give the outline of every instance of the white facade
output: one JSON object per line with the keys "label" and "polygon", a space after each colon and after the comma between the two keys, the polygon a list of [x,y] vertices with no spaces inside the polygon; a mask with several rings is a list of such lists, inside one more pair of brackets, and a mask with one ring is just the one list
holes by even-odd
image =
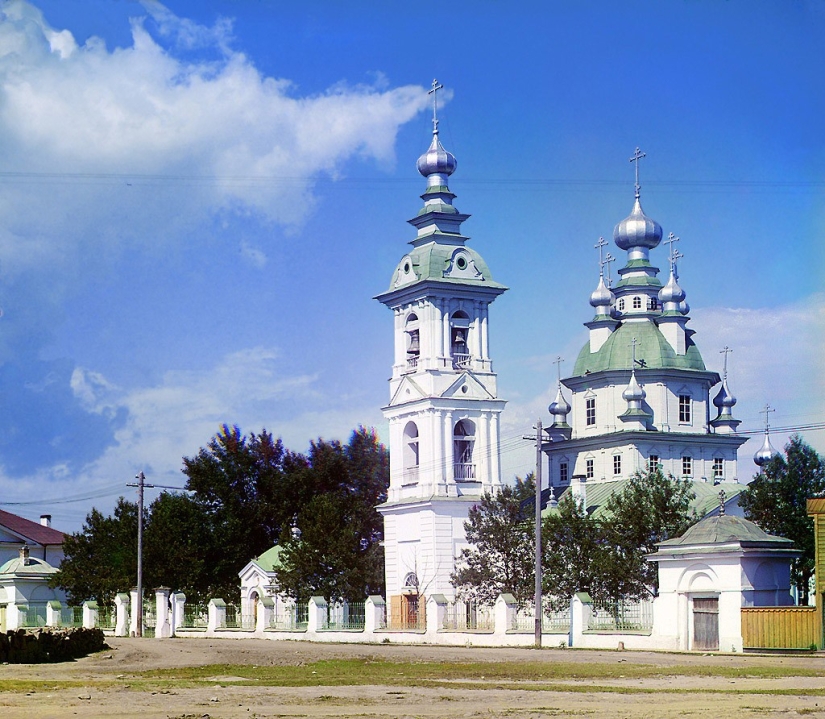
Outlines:
{"label": "white facade", "polygon": [[[617,248],[627,251],[627,261],[614,288],[603,274],[589,300],[596,314],[587,324],[590,337],[577,358],[571,376],[559,381],[559,395],[549,409],[553,419],[544,448],[548,461],[549,486],[564,489],[576,474],[588,482],[609,482],[625,479],[640,471],[658,466],[664,473],[698,482],[736,483],[739,477],[737,450],[747,439],[734,434],[739,423],[730,412],[736,401],[728,391],[726,379],[706,368],[689,328],[689,307],[678,284],[677,259],[682,256],[672,248],[679,239],[670,235],[670,278],[664,287],[658,277],[659,269],[651,264],[649,253],[661,243],[662,228],[642,212],[638,185],[632,214],[616,226],[613,237]],[[569,404],[561,386],[571,392]],[[711,390],[721,383],[719,391],[714,397]],[[597,246],[600,250],[607,245],[603,240]]]}
{"label": "white facade", "polygon": [[393,274],[389,290],[377,296],[394,314],[394,354],[389,403],[382,409],[389,423],[390,483],[387,502],[378,508],[383,516],[387,596],[444,594],[455,595],[450,580],[456,557],[466,544],[464,525],[470,508],[485,491],[495,491],[501,484],[499,457],[500,416],[505,404],[499,397],[490,354],[489,304],[507,288],[493,281],[483,258],[465,244],[468,238],[460,234],[460,225],[468,216],[457,212],[446,180],[456,168],[455,158],[442,147],[435,130],[431,146],[417,164],[427,183],[422,211],[410,223],[418,230],[410,252],[403,256]]}

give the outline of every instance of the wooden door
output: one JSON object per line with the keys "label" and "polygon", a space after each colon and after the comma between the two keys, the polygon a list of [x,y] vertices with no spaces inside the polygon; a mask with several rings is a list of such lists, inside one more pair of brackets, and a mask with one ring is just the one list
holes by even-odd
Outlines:
{"label": "wooden door", "polygon": [[719,619],[718,598],[693,598],[693,642],[691,647],[695,650],[714,651],[719,649]]}

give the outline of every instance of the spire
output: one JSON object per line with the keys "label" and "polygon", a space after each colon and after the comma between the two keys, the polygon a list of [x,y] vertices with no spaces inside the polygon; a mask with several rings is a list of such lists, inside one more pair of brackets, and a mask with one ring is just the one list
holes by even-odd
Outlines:
{"label": "spire", "polygon": [[760,468],[767,464],[772,459],[779,454],[775,448],[771,445],[769,433],[770,428],[769,421],[769,414],[776,411],[767,403],[765,407],[760,413],[765,413],[765,434],[762,446],[754,455],[754,461]]}

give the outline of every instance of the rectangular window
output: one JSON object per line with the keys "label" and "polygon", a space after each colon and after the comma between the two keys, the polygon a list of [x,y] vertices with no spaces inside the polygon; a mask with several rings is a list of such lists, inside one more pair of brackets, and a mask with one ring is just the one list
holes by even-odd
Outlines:
{"label": "rectangular window", "polygon": [[719,479],[724,477],[724,463],[722,458],[713,458],[713,474],[714,478]]}
{"label": "rectangular window", "polygon": [[688,395],[679,395],[679,423],[691,423],[691,397]]}
{"label": "rectangular window", "polygon": [[659,466],[659,455],[649,455],[648,460],[648,471],[655,471]]}
{"label": "rectangular window", "polygon": [[685,477],[691,477],[693,473],[692,472],[692,457],[688,456],[682,456],[682,475]]}
{"label": "rectangular window", "polygon": [[560,484],[567,484],[569,480],[568,467],[568,463],[563,461],[560,465],[560,469],[559,476]]}
{"label": "rectangular window", "polygon": [[587,398],[586,401],[586,426],[595,426],[596,422],[596,402],[595,398]]}
{"label": "rectangular window", "polygon": [[592,479],[594,476],[594,459],[586,459],[586,479]]}
{"label": "rectangular window", "polygon": [[621,475],[621,455],[613,455],[613,475]]}

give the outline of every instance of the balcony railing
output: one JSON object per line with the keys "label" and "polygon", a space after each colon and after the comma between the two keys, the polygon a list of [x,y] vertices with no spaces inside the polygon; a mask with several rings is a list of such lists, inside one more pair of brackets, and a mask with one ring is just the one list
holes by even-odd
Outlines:
{"label": "balcony railing", "polygon": [[469,368],[471,364],[471,355],[467,353],[453,353],[452,358],[453,368],[458,369],[462,369]]}
{"label": "balcony railing", "polygon": [[474,464],[468,463],[454,463],[454,479],[458,481],[471,481],[476,479],[476,468]]}
{"label": "balcony railing", "polygon": [[419,357],[418,355],[411,355],[407,357],[406,363],[407,369],[412,370],[416,369],[418,365]]}

